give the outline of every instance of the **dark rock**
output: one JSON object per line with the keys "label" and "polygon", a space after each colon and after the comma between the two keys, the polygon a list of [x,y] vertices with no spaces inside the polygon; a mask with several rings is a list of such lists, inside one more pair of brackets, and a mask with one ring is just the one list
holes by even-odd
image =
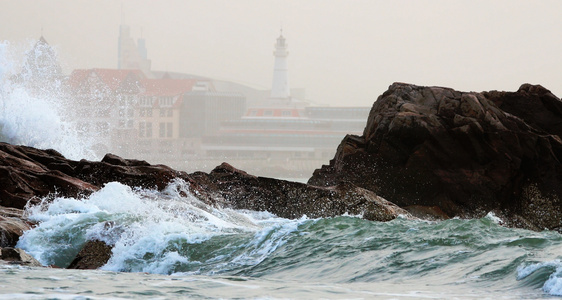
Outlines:
{"label": "dark rock", "polygon": [[69,160],[54,150],[42,150],[29,147],[12,145],[5,143],[0,143],[0,246],[14,246],[23,231],[29,228],[22,216],[8,218],[2,214],[1,208],[13,208],[21,210],[29,204],[38,204],[42,198],[59,196],[72,197],[79,197],[86,196],[102,188],[105,183],[116,181],[134,187],[163,189],[175,178],[182,178],[189,182],[190,180],[185,172],[180,172],[163,165],[151,165],[143,161],[124,159],[111,154],[106,155],[103,161],[93,162],[84,160],[78,161]]}
{"label": "dark rock", "polygon": [[112,165],[127,166],[149,166],[151,165],[147,162],[143,160],[125,159],[113,154],[109,153],[104,156],[104,158],[100,161],[108,163]]}
{"label": "dark rock", "polygon": [[164,165],[151,165],[144,161],[124,159],[108,153],[101,162],[94,162],[85,160],[77,161],[68,160],[54,150],[41,150],[24,146],[16,146],[0,142],[0,205],[5,207],[24,208],[28,201],[36,201],[40,198],[52,194],[70,197],[77,197],[81,195],[87,195],[101,188],[105,183],[116,181],[135,187],[163,189],[173,179],[179,177],[187,178],[187,173],[176,171]]}
{"label": "dark rock", "polygon": [[363,136],[347,136],[340,145],[334,158],[329,164],[314,172],[309,184],[328,187],[345,181],[369,190],[402,207],[436,207],[448,217],[480,217],[493,210],[498,211],[509,220],[509,225],[534,229],[555,229],[561,227],[562,217],[562,139],[562,102],[541,86],[524,85],[516,92],[467,93],[439,87],[423,87],[396,82],[373,104]]}
{"label": "dark rock", "polygon": [[75,162],[66,159],[57,152],[53,150],[41,150],[23,146],[16,146],[4,143],[0,143],[0,206],[23,209],[29,201],[36,202],[42,197],[55,193],[62,196],[70,196],[74,197],[83,193],[90,193],[98,189],[98,187],[74,177],[70,174],[66,174],[61,171],[56,169],[52,170],[47,165],[60,167],[60,169],[73,169]]}
{"label": "dark rock", "polygon": [[30,224],[24,221],[23,214],[23,210],[18,209],[14,208],[10,208],[0,207],[0,247],[14,247],[17,243],[20,237],[24,231],[30,229]]}
{"label": "dark rock", "polygon": [[112,249],[113,247],[109,245],[102,241],[96,240],[91,240],[86,242],[86,243],[77,255],[75,259],[71,262],[67,269],[97,269],[101,267],[106,264],[109,260],[112,254]]}
{"label": "dark rock", "polygon": [[112,161],[118,164],[113,164],[106,162],[93,162],[85,160],[81,160],[77,165],[75,169],[75,176],[79,179],[99,187],[101,187],[106,183],[116,181],[134,187],[148,188],[160,190],[164,188],[175,178],[188,176],[185,172],[176,171],[167,166],[161,165],[146,165],[137,161],[133,161],[127,165],[122,165],[121,161]]}
{"label": "dark rock", "polygon": [[0,259],[4,262],[9,264],[13,264],[22,265],[30,267],[42,267],[42,264],[37,261],[23,250],[18,248],[5,247],[0,249]]}
{"label": "dark rock", "polygon": [[394,219],[399,215],[409,216],[408,212],[385,200],[370,191],[348,184],[342,184],[330,187],[315,187],[301,183],[249,175],[245,172],[237,169],[224,162],[209,174],[199,172],[190,175],[198,185],[199,194],[219,201],[222,205],[238,209],[247,209],[261,211],[267,211],[281,217],[288,218],[298,218],[304,215],[314,218],[339,216],[346,213],[354,215],[360,215],[369,220],[386,221]]}

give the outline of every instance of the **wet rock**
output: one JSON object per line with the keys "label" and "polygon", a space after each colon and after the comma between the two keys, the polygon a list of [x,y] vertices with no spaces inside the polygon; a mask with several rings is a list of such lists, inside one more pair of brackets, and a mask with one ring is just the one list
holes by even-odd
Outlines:
{"label": "wet rock", "polygon": [[0,247],[14,247],[17,243],[20,237],[24,231],[30,229],[30,224],[24,220],[23,214],[23,210],[14,208],[10,208],[0,207]]}
{"label": "wet rock", "polygon": [[86,243],[77,255],[75,259],[71,262],[67,269],[97,269],[101,267],[106,264],[109,260],[112,254],[112,249],[113,247],[109,245],[102,241],[96,240],[91,240],[86,242]]}
{"label": "wet rock", "polygon": [[227,164],[223,163],[208,174],[199,172],[190,175],[197,184],[201,194],[211,198],[218,199],[222,205],[238,209],[247,209],[261,211],[267,211],[284,218],[298,218],[304,215],[313,218],[338,216],[346,213],[354,215],[362,215],[366,220],[389,221],[401,215],[409,216],[408,212],[389,202],[370,191],[348,184],[344,184],[328,187],[319,187],[311,186],[301,183],[250,175]]}
{"label": "wet rock", "polygon": [[42,267],[42,264],[40,263],[30,255],[23,250],[18,248],[6,247],[2,247],[4,248],[0,248],[0,258],[4,263],[22,265],[32,267]]}
{"label": "wet rock", "polygon": [[[94,162],[85,160],[75,161],[67,159],[55,150],[42,150],[24,146],[18,146],[0,142],[0,246],[14,246],[23,231],[29,228],[21,212],[27,205],[39,203],[42,198],[59,196],[72,197],[81,197],[86,196],[102,188],[105,183],[116,181],[135,187],[162,189],[166,187],[171,180],[180,177],[189,182],[190,180],[185,172],[180,172],[163,165],[151,165],[146,162],[137,160],[127,160],[111,154],[106,155],[102,161]],[[3,208],[18,209],[17,216],[7,216],[1,212]]]}
{"label": "wet rock", "polygon": [[437,208],[442,217],[481,217],[490,211],[498,211],[506,218],[508,225],[533,229],[556,229],[562,227],[562,164],[562,102],[548,90],[540,86],[525,84],[516,92],[501,92],[467,93],[440,87],[424,87],[395,82],[373,105],[362,136],[347,136],[338,147],[336,155],[330,163],[315,171],[308,183],[319,186],[331,186],[347,181],[370,191],[402,207],[412,207],[421,212],[420,207]]}
{"label": "wet rock", "polygon": [[75,164],[75,162],[66,159],[56,151],[52,150],[41,150],[29,147],[21,146],[16,146],[4,143],[0,143],[0,206],[22,209],[26,206],[28,202],[37,203],[41,197],[56,193],[57,195],[74,197],[83,193],[90,193],[100,188],[73,176],[73,174],[65,174],[61,170],[72,170]]}

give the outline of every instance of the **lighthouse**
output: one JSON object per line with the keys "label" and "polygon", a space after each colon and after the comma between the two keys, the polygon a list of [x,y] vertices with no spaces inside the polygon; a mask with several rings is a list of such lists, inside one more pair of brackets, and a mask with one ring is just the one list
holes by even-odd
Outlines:
{"label": "lighthouse", "polygon": [[287,45],[285,38],[283,38],[282,29],[280,35],[277,39],[275,46],[275,51],[273,52],[275,59],[273,76],[272,87],[270,97],[273,99],[290,99],[290,89],[288,77],[287,56],[288,56]]}

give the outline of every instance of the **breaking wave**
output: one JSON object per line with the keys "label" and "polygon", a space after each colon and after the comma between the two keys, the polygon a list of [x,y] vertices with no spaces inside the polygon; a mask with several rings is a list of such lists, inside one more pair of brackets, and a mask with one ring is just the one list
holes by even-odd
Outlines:
{"label": "breaking wave", "polygon": [[450,288],[463,295],[479,290],[492,294],[531,298],[543,295],[560,296],[561,282],[562,236],[555,232],[537,232],[501,227],[493,215],[474,220],[453,219],[441,222],[418,221],[401,218],[385,223],[368,221],[352,216],[329,218],[292,220],[280,218],[266,212],[227,209],[208,206],[190,195],[185,182],[175,181],[162,192],[133,188],[114,182],[83,199],[60,197],[27,209],[30,219],[39,224],[24,234],[17,246],[22,248],[46,265],[67,266],[88,239],[98,239],[113,245],[112,256],[102,270],[124,272],[141,272],[179,276],[234,276],[242,278],[258,278],[287,282],[311,282],[342,285],[370,284],[374,289],[382,284],[407,285],[423,290],[429,286],[445,296]]}

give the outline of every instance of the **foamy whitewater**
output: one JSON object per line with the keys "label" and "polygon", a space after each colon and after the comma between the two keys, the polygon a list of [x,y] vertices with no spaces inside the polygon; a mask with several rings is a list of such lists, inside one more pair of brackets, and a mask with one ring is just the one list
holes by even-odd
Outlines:
{"label": "foamy whitewater", "polygon": [[[296,220],[282,219],[266,212],[225,209],[208,206],[191,195],[185,182],[177,179],[162,191],[137,189],[113,181],[88,197],[79,199],[58,197],[27,208],[26,213],[38,225],[24,234],[17,244],[45,265],[67,266],[87,240],[96,238],[114,246],[110,260],[99,270],[70,270],[50,268],[32,268],[7,265],[0,265],[0,299],[218,299],[534,299],[562,299],[562,235],[551,231],[537,232],[501,227],[497,217],[491,214],[481,219],[469,220],[454,219],[440,222],[431,222],[401,218],[386,223],[366,221],[356,216],[310,219],[305,216]],[[57,97],[34,95],[8,78],[14,73],[8,43],[0,43],[1,110],[0,115],[1,136],[11,142],[42,148],[53,148],[72,158],[78,159],[87,154],[88,142],[80,139]]]}
{"label": "foamy whitewater", "polygon": [[48,83],[53,86],[45,87],[40,94],[26,87],[25,82],[36,79],[23,77],[23,82],[18,82],[13,78],[22,74],[22,69],[16,66],[24,63],[18,62],[16,48],[6,42],[0,42],[0,141],[21,145],[25,145],[42,149],[56,149],[68,158],[78,160],[83,158],[88,159],[98,159],[91,149],[94,141],[90,137],[79,136],[72,118],[66,114],[67,106],[62,89],[56,86],[61,82]]}

